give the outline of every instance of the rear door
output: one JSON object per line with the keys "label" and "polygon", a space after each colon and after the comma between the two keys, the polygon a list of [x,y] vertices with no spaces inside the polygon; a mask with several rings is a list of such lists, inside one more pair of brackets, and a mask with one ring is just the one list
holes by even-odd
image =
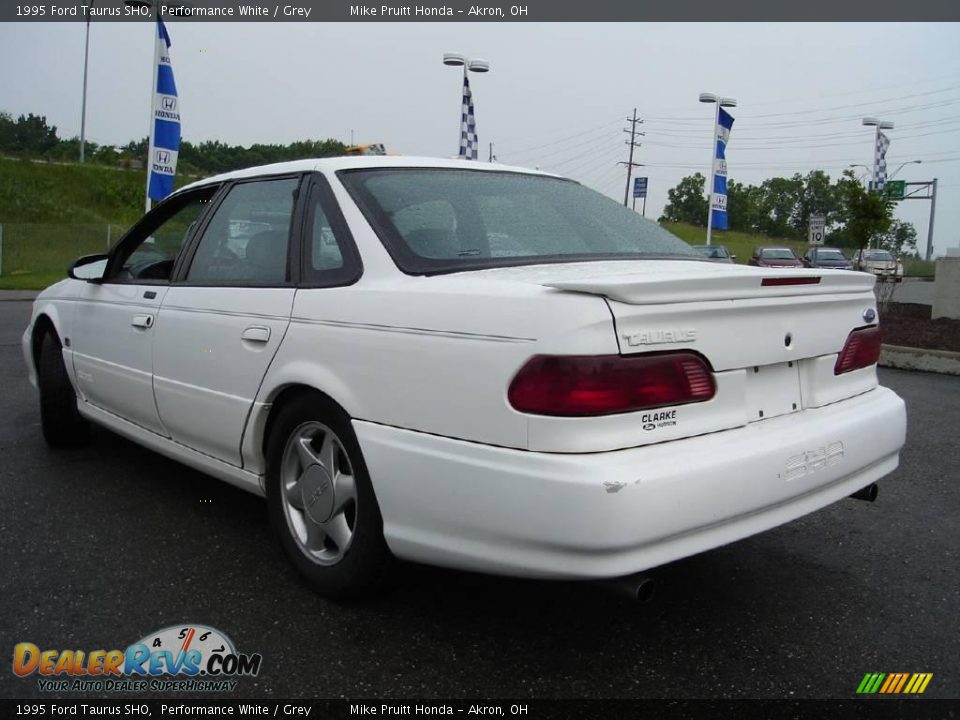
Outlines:
{"label": "rear door", "polygon": [[300,225],[296,210],[301,179],[300,175],[252,179],[236,183],[229,187],[189,250],[188,256],[164,299],[155,327],[154,362],[154,391],[159,415],[173,440],[233,465],[242,466],[240,447],[246,421],[261,382],[288,328],[295,292],[291,245]]}

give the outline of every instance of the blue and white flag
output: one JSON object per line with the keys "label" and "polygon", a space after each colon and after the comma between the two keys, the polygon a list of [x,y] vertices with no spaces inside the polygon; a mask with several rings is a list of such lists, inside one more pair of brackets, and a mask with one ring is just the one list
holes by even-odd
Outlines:
{"label": "blue and white flag", "polygon": [[158,19],[156,45],[156,72],[153,99],[153,124],[151,130],[149,150],[149,161],[148,198],[152,200],[161,200],[172,193],[180,143],[181,128],[178,96],[169,51],[171,45],[169,36],[162,20]]}
{"label": "blue and white flag", "polygon": [[711,195],[711,203],[712,225],[713,229],[727,229],[728,225],[727,204],[727,167],[725,153],[734,119],[725,109],[719,108],[718,123],[716,129],[716,145],[713,166],[713,191]]}
{"label": "blue and white flag", "polygon": [[461,124],[459,155],[460,159],[474,160],[478,159],[478,141],[473,100],[468,78],[464,74],[464,79],[462,103]]}

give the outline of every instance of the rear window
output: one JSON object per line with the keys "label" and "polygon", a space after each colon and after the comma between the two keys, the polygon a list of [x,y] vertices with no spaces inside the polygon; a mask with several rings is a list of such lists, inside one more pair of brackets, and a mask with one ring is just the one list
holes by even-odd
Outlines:
{"label": "rear window", "polygon": [[697,257],[687,244],[658,225],[602,195],[572,181],[518,173],[435,168],[402,168],[341,171],[338,175],[402,270],[415,275],[547,262],[675,257],[686,258]]}
{"label": "rear window", "polygon": [[846,260],[846,258],[841,251],[837,250],[821,250],[817,252],[817,258],[821,259],[834,260]]}
{"label": "rear window", "polygon": [[869,260],[880,261],[893,261],[893,256],[887,251],[881,250],[879,251],[867,251],[864,253],[864,257]]}
{"label": "rear window", "polygon": [[705,257],[712,258],[725,258],[729,256],[725,248],[721,246],[694,246],[693,249],[699,254]]}
{"label": "rear window", "polygon": [[760,256],[765,259],[795,259],[795,256],[790,249],[763,249]]}

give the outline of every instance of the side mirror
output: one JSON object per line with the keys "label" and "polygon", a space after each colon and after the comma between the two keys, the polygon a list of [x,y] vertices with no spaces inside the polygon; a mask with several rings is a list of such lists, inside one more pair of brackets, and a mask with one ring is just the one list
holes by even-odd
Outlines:
{"label": "side mirror", "polygon": [[733,254],[731,254],[730,257],[732,260],[736,260],[737,259],[737,255]]}
{"label": "side mirror", "polygon": [[109,255],[105,254],[94,254],[81,257],[74,262],[68,269],[68,276],[73,279],[91,282],[101,282],[107,266]]}

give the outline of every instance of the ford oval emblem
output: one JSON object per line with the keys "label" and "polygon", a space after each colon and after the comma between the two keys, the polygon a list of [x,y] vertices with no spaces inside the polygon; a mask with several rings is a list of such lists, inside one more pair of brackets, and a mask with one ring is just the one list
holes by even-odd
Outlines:
{"label": "ford oval emblem", "polygon": [[865,322],[870,323],[874,321],[876,317],[876,313],[873,308],[869,308],[864,311],[862,316]]}

